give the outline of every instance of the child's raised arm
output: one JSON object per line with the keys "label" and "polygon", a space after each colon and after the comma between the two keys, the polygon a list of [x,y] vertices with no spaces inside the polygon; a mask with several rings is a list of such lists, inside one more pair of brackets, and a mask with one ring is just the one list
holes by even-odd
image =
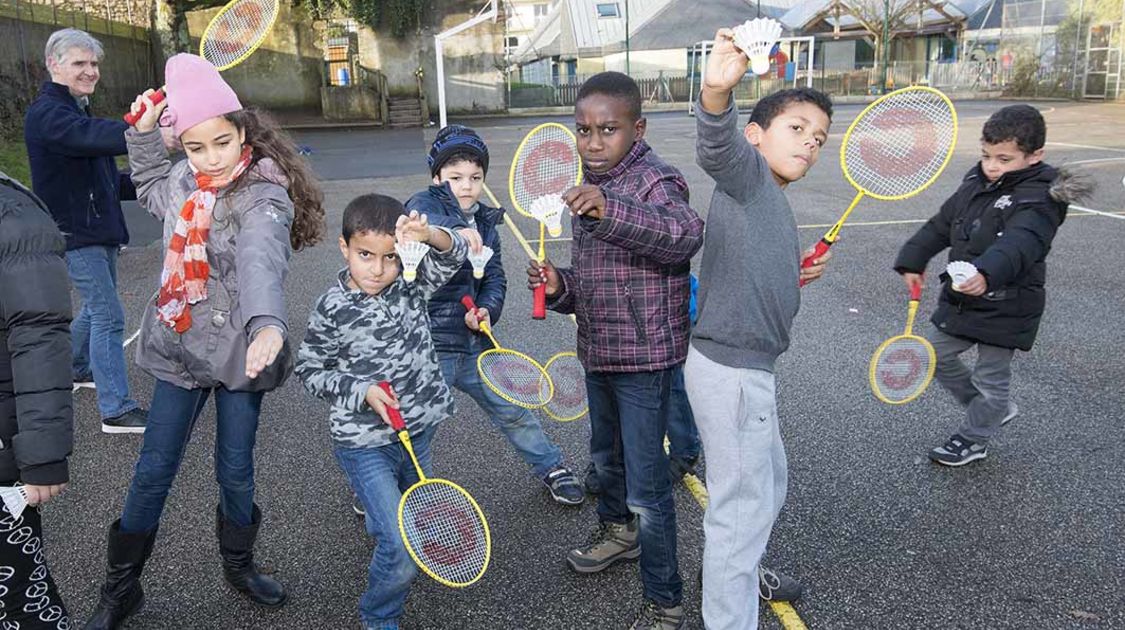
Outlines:
{"label": "child's raised arm", "polygon": [[168,105],[166,100],[154,106],[149,99],[150,90],[138,96],[132,107],[134,112],[143,104],[147,108],[145,114],[140,117],[132,128],[126,130],[125,135],[131,172],[131,178],[136,188],[138,201],[145,210],[162,221],[169,212],[176,212],[181,209],[169,198],[168,178],[172,168],[167,149],[157,123],[160,115]]}
{"label": "child's raised arm", "polygon": [[749,59],[733,42],[733,30],[721,29],[717,32],[713,49],[708,58],[705,81],[701,90],[696,114],[697,126],[697,162],[715,181],[718,189],[738,201],[746,202],[752,188],[769,175],[768,169],[738,128],[738,111],[731,94],[747,71]]}
{"label": "child's raised arm", "polygon": [[[465,260],[469,249],[469,243],[464,237],[445,228],[429,225],[427,215],[413,211],[399,218],[396,224],[396,240],[408,239],[429,244],[431,248],[430,254],[423,259],[419,265],[417,286],[422,290],[424,298],[428,300],[438,289],[446,284],[461,267]],[[476,235],[477,246],[479,249],[479,235]]]}

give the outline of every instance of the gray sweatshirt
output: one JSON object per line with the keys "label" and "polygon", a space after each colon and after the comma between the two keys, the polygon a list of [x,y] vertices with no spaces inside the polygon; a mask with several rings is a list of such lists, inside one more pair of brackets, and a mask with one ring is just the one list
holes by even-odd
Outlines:
{"label": "gray sweatshirt", "polygon": [[731,368],[749,368],[772,371],[777,357],[789,347],[791,325],[799,307],[799,246],[796,221],[782,189],[774,179],[765,159],[745,138],[738,124],[738,113],[733,104],[720,115],[709,114],[697,102],[697,163],[714,179],[716,186],[707,217],[698,296],[698,318],[691,345],[711,360]]}

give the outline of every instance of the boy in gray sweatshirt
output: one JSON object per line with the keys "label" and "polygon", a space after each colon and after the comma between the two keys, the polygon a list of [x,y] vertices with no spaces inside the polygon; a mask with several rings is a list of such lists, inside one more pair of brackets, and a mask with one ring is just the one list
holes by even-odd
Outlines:
{"label": "boy in gray sweatshirt", "polygon": [[802,270],[796,222],[783,188],[804,176],[816,161],[828,134],[833,106],[826,95],[811,89],[784,90],[762,99],[754,109],[748,125],[740,132],[731,93],[747,71],[748,57],[734,45],[730,29],[718,31],[697,109],[697,162],[717,183],[708,214],[700,276],[698,318],[685,367],[686,387],[704,447],[709,505],[704,519],[703,618],[708,630],[749,630],[758,628],[758,568],[773,524],[786,496],[787,466],[779,431],[775,392],[774,362],[788,347],[791,324],[800,304],[798,280],[813,280],[822,275],[828,254]]}

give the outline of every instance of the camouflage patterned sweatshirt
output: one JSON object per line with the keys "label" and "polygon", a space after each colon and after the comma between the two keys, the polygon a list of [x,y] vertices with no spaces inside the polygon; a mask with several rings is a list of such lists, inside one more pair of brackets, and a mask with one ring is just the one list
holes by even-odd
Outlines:
{"label": "camouflage patterned sweatshirt", "polygon": [[310,393],[330,404],[330,431],[335,444],[345,448],[382,446],[398,441],[394,431],[384,423],[364,400],[369,387],[385,380],[390,382],[398,396],[402,414],[412,435],[445,420],[453,411],[453,398],[443,379],[430,335],[427,307],[428,299],[459,270],[466,256],[467,246],[462,237],[451,234],[454,245],[448,252],[430,251],[419,267],[417,279],[409,284],[401,276],[379,294],[372,296],[348,287],[348,269],[341,270],[334,286],[319,299],[309,321],[306,335],[298,354],[296,373]]}

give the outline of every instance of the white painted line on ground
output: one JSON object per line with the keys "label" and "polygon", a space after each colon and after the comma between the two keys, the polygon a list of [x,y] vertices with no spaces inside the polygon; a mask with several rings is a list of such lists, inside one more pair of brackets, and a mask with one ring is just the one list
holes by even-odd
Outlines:
{"label": "white painted line on ground", "polygon": [[1121,212],[1107,212],[1093,209],[1082,206],[1071,204],[1069,208],[1089,213],[1095,215],[1125,220],[1125,215],[1121,214]]}
{"label": "white painted line on ground", "polygon": [[1085,160],[1064,163],[1060,166],[1074,166],[1079,165],[1101,163],[1119,161],[1125,161],[1125,157],[1115,157],[1113,158],[1105,158]]}
{"label": "white painted line on ground", "polygon": [[1059,142],[1046,142],[1047,145],[1052,146],[1056,146],[1072,148],[1090,149],[1102,151],[1121,153],[1125,153],[1125,149],[1092,145],[1079,144]]}

